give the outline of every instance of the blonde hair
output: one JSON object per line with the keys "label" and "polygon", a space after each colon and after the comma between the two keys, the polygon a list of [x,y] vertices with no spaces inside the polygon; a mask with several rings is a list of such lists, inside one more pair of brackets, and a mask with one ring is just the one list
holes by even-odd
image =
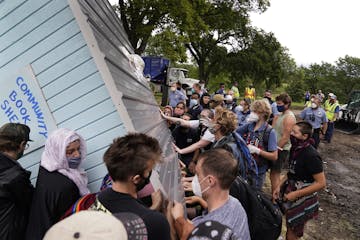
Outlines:
{"label": "blonde hair", "polygon": [[236,129],[238,124],[237,117],[232,111],[226,109],[220,108],[222,107],[217,107],[215,110],[215,114],[214,118],[215,122],[221,126],[220,131],[223,135],[226,135],[232,132]]}
{"label": "blonde hair", "polygon": [[268,120],[271,114],[272,113],[270,104],[269,104],[268,100],[267,100],[261,99],[263,100],[257,100],[252,103],[250,109],[253,112],[255,112],[263,115],[266,122]]}

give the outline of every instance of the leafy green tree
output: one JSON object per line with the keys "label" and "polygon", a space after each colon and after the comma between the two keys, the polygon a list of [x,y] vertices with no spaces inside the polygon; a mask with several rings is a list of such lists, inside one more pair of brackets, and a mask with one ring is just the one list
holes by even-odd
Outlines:
{"label": "leafy green tree", "polygon": [[173,0],[119,0],[118,5],[114,7],[117,13],[119,14],[128,37],[131,44],[134,49],[135,53],[141,55],[144,51],[147,45],[149,39],[154,30],[161,27],[166,25],[169,21],[169,14],[173,9],[177,1]]}
{"label": "leafy green tree", "polygon": [[287,67],[290,68],[291,62],[286,49],[282,47],[275,37],[272,33],[266,33],[262,31],[253,31],[251,38],[244,48],[238,52],[230,53],[228,58],[227,67],[234,82],[240,79],[249,78],[257,87],[265,83],[265,88],[270,89],[273,85],[279,86],[281,82],[281,78],[285,75],[283,68]]}
{"label": "leafy green tree", "polygon": [[291,96],[292,100],[293,101],[298,102],[302,102],[304,99],[304,94],[307,90],[306,86],[304,82],[304,69],[302,68],[297,68],[289,77],[289,84],[285,89],[286,92]]}
{"label": "leafy green tree", "polygon": [[340,95],[343,101],[346,101],[348,96],[351,91],[356,89],[360,89],[360,58],[352,57],[347,55],[343,58],[339,58],[337,62],[336,61],[337,68],[335,81],[336,87],[339,91],[338,95]]}
{"label": "leafy green tree", "polygon": [[177,35],[173,32],[171,28],[166,28],[165,30],[149,38],[148,44],[145,50],[144,54],[151,56],[162,56],[168,58],[172,63],[181,62],[186,62],[187,58],[186,49],[184,43],[184,37]]}
{"label": "leafy green tree", "polygon": [[245,43],[250,29],[249,11],[264,11],[269,5],[269,1],[265,0],[245,0],[241,1],[237,0],[224,0],[212,1],[200,0],[198,1],[188,1],[188,6],[191,10],[191,17],[187,18],[175,18],[176,25],[178,29],[178,33],[186,37],[188,41],[185,45],[199,67],[199,78],[208,82],[211,75],[217,75],[220,68],[215,68],[223,61],[227,54],[227,49],[237,49],[242,47]]}

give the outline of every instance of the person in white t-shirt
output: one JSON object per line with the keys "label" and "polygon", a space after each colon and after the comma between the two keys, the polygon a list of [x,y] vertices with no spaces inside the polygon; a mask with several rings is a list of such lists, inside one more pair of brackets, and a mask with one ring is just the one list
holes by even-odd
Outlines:
{"label": "person in white t-shirt", "polygon": [[197,142],[185,148],[181,149],[174,145],[175,150],[180,154],[184,154],[189,153],[202,148],[208,149],[215,140],[215,138],[213,134],[209,132],[208,128],[209,124],[209,123],[214,117],[214,113],[209,109],[205,109],[201,111],[199,120],[194,120],[186,121],[182,119],[166,116],[161,112],[162,117],[165,119],[180,125],[184,127],[194,128],[198,128],[201,127],[201,131],[200,140]]}

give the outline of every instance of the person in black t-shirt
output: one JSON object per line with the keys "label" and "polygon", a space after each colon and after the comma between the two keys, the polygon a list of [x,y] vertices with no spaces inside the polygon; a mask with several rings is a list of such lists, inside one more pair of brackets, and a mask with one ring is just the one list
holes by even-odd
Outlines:
{"label": "person in black t-shirt", "polygon": [[274,192],[273,198],[278,200],[280,206],[286,217],[287,230],[286,239],[298,239],[303,236],[304,227],[306,222],[318,215],[319,204],[317,196],[317,192],[327,186],[322,164],[322,160],[317,151],[312,145],[313,141],[312,137],[312,128],[310,124],[306,122],[298,122],[293,128],[291,134],[291,140],[292,146],[290,151],[289,166],[289,171],[286,178],[283,179],[282,184],[280,184]]}
{"label": "person in black t-shirt", "polygon": [[[183,126],[179,125],[172,131],[172,135],[174,138],[176,146],[180,148],[180,149],[185,148],[195,143],[200,140],[200,133],[198,129],[190,128]],[[188,167],[190,162],[196,158],[198,157],[199,151],[197,150],[193,152],[185,154],[180,154],[180,160]],[[190,120],[191,116],[188,114],[184,114],[182,117],[183,120],[188,121]]]}
{"label": "person in black t-shirt", "polygon": [[122,137],[116,138],[104,154],[104,161],[112,180],[112,187],[105,190],[99,193],[98,199],[103,206],[112,213],[126,212],[130,212],[135,214],[142,218],[146,226],[149,240],[170,240],[170,227],[168,222],[164,215],[156,211],[148,209],[141,201],[137,199],[137,192],[144,188],[149,182],[152,170],[156,163],[161,162],[161,149],[156,139],[141,133],[132,133]]}

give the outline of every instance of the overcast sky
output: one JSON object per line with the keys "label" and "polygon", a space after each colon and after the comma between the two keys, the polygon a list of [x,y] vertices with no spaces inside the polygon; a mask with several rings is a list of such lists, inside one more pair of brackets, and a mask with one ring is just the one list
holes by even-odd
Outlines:
{"label": "overcast sky", "polygon": [[251,18],[253,25],[261,28],[268,32],[273,32],[280,43],[284,46],[288,48],[291,55],[298,64],[305,64],[326,62],[333,63],[340,57],[347,55],[360,58],[360,33],[359,29],[360,19],[360,0],[270,0],[271,6],[264,14],[252,14]]}
{"label": "overcast sky", "polygon": [[[321,63],[322,61],[334,64],[337,59],[346,55],[360,58],[360,33],[359,29],[360,19],[360,0],[270,0],[271,6],[264,14],[252,14],[251,17],[253,25],[263,29],[267,32],[273,32],[280,43],[289,49],[289,53],[295,60],[297,64]],[[111,4],[117,3],[117,0],[109,0]]]}

